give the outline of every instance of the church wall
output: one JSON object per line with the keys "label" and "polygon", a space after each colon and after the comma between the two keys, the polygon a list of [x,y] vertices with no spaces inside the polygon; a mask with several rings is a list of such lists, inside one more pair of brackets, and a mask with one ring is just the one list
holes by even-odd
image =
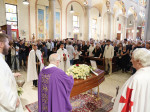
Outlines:
{"label": "church wall", "polygon": [[[79,18],[79,28],[78,39],[81,39],[82,41],[83,37],[83,32],[84,28],[83,30],[84,20],[83,22],[84,18],[84,15],[82,7],[78,4],[78,3],[74,2],[70,4],[67,9],[67,38],[73,38],[74,37],[73,28],[73,15],[77,15]],[[72,4],[74,12],[73,14],[71,13],[70,12],[71,7],[70,9],[71,5]]]}
{"label": "church wall", "polygon": [[[38,34],[37,29],[38,19],[36,22],[36,17],[38,17],[35,10],[36,8],[35,4],[36,0],[30,0],[30,2],[29,6],[23,5],[23,0],[17,0],[18,10],[18,20],[19,36],[22,38],[27,38],[27,40],[31,39],[33,35],[32,34],[34,33],[36,38],[37,35],[35,34]],[[110,38],[115,39],[116,37],[117,28],[119,23],[116,24],[114,15],[109,18],[112,21],[108,23],[108,19],[106,15],[105,17],[105,13],[107,12],[106,6],[104,3],[102,10],[101,19],[100,21],[98,17],[97,20],[97,36],[99,39]],[[63,39],[68,37],[69,38],[73,37],[73,34],[72,29],[73,31],[72,24],[72,18],[70,14],[69,12],[67,18],[66,12],[66,8],[68,3],[72,1],[72,0],[65,0],[65,2],[62,2],[62,13],[59,4],[57,0],[55,0],[55,8],[56,6],[55,12],[60,12],[60,37]],[[129,18],[128,15],[128,11],[131,6],[133,6],[138,15],[141,10],[144,12],[146,11],[145,8],[134,2],[129,0],[123,0],[126,10],[126,17]],[[74,10],[76,10],[76,12],[82,13],[79,22],[80,20],[80,31],[79,38],[82,39],[84,38],[84,25],[85,27],[84,18],[84,12],[80,5],[77,5],[77,9],[75,8],[76,6],[74,6]],[[2,25],[6,24],[5,10],[5,6],[3,2],[3,0],[0,0],[0,10],[2,17],[1,15],[0,21],[0,25]],[[36,7],[38,8],[36,9],[46,6],[50,5],[49,4],[48,0],[38,0],[38,4],[40,4],[41,5]],[[129,19],[121,18],[120,20],[121,26],[126,27],[125,24],[127,20],[127,27],[131,27],[132,26],[128,26],[129,22]],[[113,10],[114,4],[117,1],[115,0],[110,0],[111,10]],[[139,14],[138,17],[136,21],[133,23],[137,26],[139,26],[141,20],[139,20]],[[123,34],[122,39],[125,38],[125,33],[126,35],[125,27],[124,29],[120,29]],[[110,34],[107,32],[108,28],[108,24],[110,24],[111,22]],[[95,4],[99,2],[96,0],[88,3],[91,5],[90,3]],[[91,29],[91,21],[89,21],[89,29]],[[91,35],[91,30],[89,30],[89,37],[93,37]],[[71,36],[68,35],[69,32],[71,32]],[[66,24],[66,16],[68,21]],[[97,12],[95,12],[95,15],[97,15]],[[79,3],[75,2],[73,2],[77,4]],[[113,14],[114,14],[114,12],[110,12]],[[23,34],[22,32],[24,31],[25,33]],[[70,10],[70,7],[67,9]],[[45,13],[45,8],[43,8],[44,10]],[[89,16],[91,17],[90,13]],[[134,19],[132,18],[131,18],[132,20]],[[136,34],[133,35],[136,36]],[[44,25],[46,24],[45,22]],[[44,28],[45,30],[45,25]],[[69,21],[69,25],[68,23]],[[66,26],[67,24],[67,28]]]}
{"label": "church wall", "polygon": [[[115,35],[113,39],[115,39],[117,37],[117,33],[121,33],[121,38],[119,39],[123,40],[125,38],[125,34],[126,26],[125,27],[126,23],[126,17],[122,16],[123,15],[119,15],[113,19],[115,19],[115,25],[114,23],[115,27],[114,25],[115,31]],[[118,20],[118,18],[119,18],[119,19]]]}
{"label": "church wall", "polygon": [[29,39],[32,39],[34,33],[35,38],[36,36],[37,38],[36,31],[36,24],[37,24],[35,20],[36,20],[36,15],[35,8],[36,10],[35,3],[36,0],[31,0],[29,5],[30,9],[30,16],[29,14],[30,24],[29,23],[30,27],[29,25],[30,29]]}
{"label": "church wall", "polygon": [[104,29],[105,24],[107,24],[105,21],[105,17],[106,19],[105,15],[107,11],[106,5],[103,5],[101,16],[102,16],[101,19],[101,25],[102,23],[101,28],[101,37],[100,35],[101,40],[103,40],[107,37],[104,35],[105,29],[104,31],[105,27]]}
{"label": "church wall", "polygon": [[0,0],[0,16],[1,14],[0,21],[0,26],[2,26],[6,24],[6,18],[5,9],[5,5],[4,0]]}
{"label": "church wall", "polygon": [[28,41],[29,37],[29,27],[28,14],[29,16],[28,10],[28,6],[23,4],[23,2],[22,4],[23,0],[18,0],[17,4],[18,2],[18,22],[19,36],[22,38],[20,39],[26,38]]}
{"label": "church wall", "polygon": [[[90,11],[90,23],[89,21],[90,25],[90,37],[95,39],[98,40],[96,39],[100,40],[101,39],[100,36],[101,32],[100,32],[102,24],[101,23],[101,18],[99,17],[99,13],[98,9],[94,8],[91,8]],[[92,23],[93,25],[92,20],[95,19],[97,20],[96,30],[96,34],[94,35],[92,35]]]}
{"label": "church wall", "polygon": [[114,27],[113,21],[114,19],[112,13],[110,13],[106,12],[103,17],[103,39],[113,39],[113,27],[114,29],[113,25]]}

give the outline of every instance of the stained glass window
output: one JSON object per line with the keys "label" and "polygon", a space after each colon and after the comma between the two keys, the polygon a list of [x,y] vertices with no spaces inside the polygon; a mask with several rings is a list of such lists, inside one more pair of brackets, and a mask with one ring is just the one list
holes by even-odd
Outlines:
{"label": "stained glass window", "polygon": [[11,29],[17,29],[18,23],[17,25],[18,21],[17,17],[18,19],[17,14],[17,6],[16,5],[6,4],[5,3],[6,11],[6,17],[7,25],[11,25]]}

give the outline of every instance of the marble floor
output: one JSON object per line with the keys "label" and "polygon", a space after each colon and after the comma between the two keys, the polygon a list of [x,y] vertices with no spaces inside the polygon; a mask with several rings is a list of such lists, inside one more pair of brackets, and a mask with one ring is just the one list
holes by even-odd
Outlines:
{"label": "marble floor", "polygon": [[[105,77],[105,81],[100,85],[100,92],[104,93],[113,97],[115,97],[116,93],[116,87],[118,86],[122,87],[122,86],[125,82],[131,75],[131,73],[123,73],[120,71],[116,72],[114,72],[114,73],[110,75],[106,75]],[[24,111],[27,112],[29,111],[25,108],[25,105],[35,102],[38,100],[38,95],[37,88],[35,87],[33,87],[32,82],[26,82],[23,87],[23,91],[24,91],[22,95],[21,96],[21,101],[24,108]],[[21,73],[25,79],[26,81],[27,75],[25,71],[21,71]],[[95,89],[92,91],[96,92],[97,90]]]}

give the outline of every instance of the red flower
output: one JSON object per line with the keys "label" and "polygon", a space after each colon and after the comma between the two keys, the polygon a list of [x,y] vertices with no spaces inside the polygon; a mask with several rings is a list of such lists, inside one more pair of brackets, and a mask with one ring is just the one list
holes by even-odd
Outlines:
{"label": "red flower", "polygon": [[79,64],[76,64],[76,66],[79,66]]}
{"label": "red flower", "polygon": [[69,55],[68,56],[69,58]]}
{"label": "red flower", "polygon": [[65,56],[65,54],[62,55]]}

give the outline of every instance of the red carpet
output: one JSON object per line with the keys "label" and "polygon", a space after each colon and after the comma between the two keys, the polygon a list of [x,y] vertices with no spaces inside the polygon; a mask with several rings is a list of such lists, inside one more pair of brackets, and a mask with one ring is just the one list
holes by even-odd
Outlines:
{"label": "red carpet", "polygon": [[[95,98],[90,96],[91,95],[85,94],[80,94],[74,97],[72,97],[70,101],[72,105],[73,110],[71,111],[74,112],[110,112],[108,111],[112,110],[113,106],[113,103],[111,101],[112,97],[102,93],[98,94],[100,95],[100,98],[97,102]],[[29,111],[30,112],[38,112],[38,102],[34,102],[34,103],[26,105],[26,107]]]}

